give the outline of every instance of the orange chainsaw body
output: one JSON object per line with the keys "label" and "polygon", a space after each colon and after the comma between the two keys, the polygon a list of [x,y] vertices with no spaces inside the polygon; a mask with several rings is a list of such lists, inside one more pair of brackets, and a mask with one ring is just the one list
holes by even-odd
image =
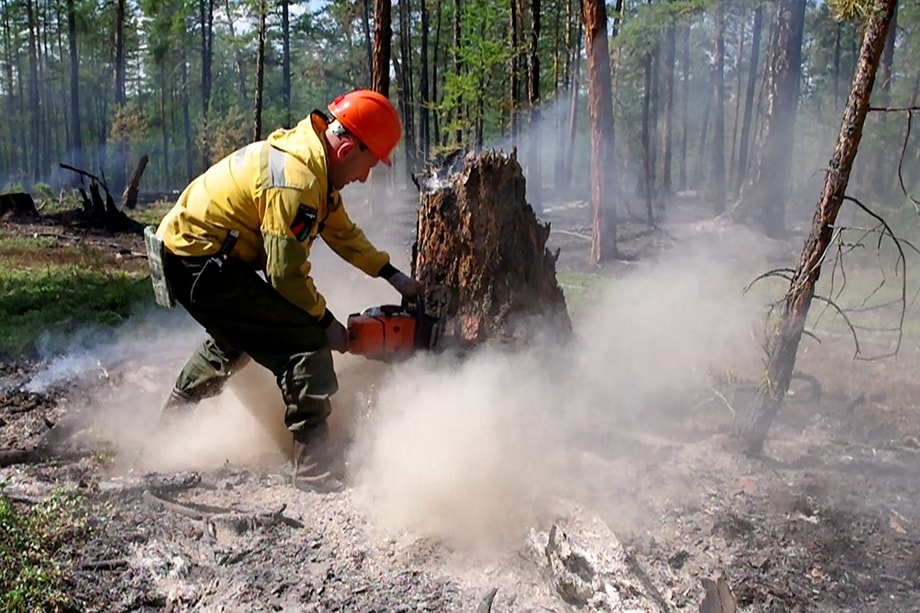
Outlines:
{"label": "orange chainsaw body", "polygon": [[371,307],[358,314],[350,314],[347,321],[348,352],[371,359],[386,361],[408,358],[418,349],[432,349],[434,325],[436,320],[425,315],[420,303],[415,309],[394,305],[386,305]]}

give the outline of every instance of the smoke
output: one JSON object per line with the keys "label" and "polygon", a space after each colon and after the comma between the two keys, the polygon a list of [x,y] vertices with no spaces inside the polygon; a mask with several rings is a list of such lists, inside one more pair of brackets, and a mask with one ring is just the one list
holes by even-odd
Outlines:
{"label": "smoke", "polygon": [[[550,512],[560,497],[587,499],[596,488],[607,488],[615,498],[616,488],[629,485],[614,475],[597,473],[589,467],[591,454],[616,453],[617,441],[637,428],[654,433],[659,424],[649,422],[649,409],[667,398],[674,411],[688,410],[687,392],[709,386],[709,375],[729,367],[741,368],[757,362],[756,344],[750,336],[762,317],[756,299],[741,294],[741,278],[732,264],[704,249],[643,267],[622,279],[608,279],[597,301],[576,321],[577,339],[564,346],[541,343],[522,351],[484,350],[465,362],[425,355],[393,369],[380,388],[370,417],[360,425],[350,456],[367,508],[383,526],[414,531],[477,550],[519,541],[527,526]],[[633,500],[623,500],[620,516],[632,515]]]}
{"label": "smoke", "polygon": [[[749,237],[708,234],[653,262],[635,266],[628,274],[608,278],[598,274],[596,300],[574,318],[576,337],[562,346],[542,338],[525,349],[484,349],[465,359],[441,355],[419,355],[404,364],[386,365],[335,354],[341,389],[335,397],[331,429],[346,450],[355,499],[379,527],[438,539],[471,551],[518,545],[525,530],[554,510],[560,498],[591,501],[603,490],[605,511],[625,521],[640,521],[638,494],[663,489],[664,484],[639,482],[629,469],[616,474],[598,472],[596,457],[626,456],[627,465],[642,465],[623,444],[638,432],[653,433],[667,425],[648,417],[653,414],[679,417],[690,391],[707,387],[711,375],[727,368],[742,369],[760,360],[752,333],[760,328],[762,300],[740,293],[751,271],[762,268],[765,251]],[[192,417],[157,432],[158,414],[178,372],[204,334],[183,311],[142,313],[96,343],[85,341],[35,374],[29,384],[35,390],[78,375],[91,378],[87,393],[69,400],[80,409],[89,435],[118,449],[117,468],[140,470],[207,469],[229,464],[285,470],[291,439],[283,427],[283,407],[273,376],[253,363],[232,379],[224,394],[203,403]],[[366,277],[317,244],[314,260],[317,284],[340,320],[370,305],[395,302],[399,298],[385,282]],[[408,255],[404,240],[365,223],[365,232],[379,244],[391,246],[395,264],[405,267]]]}

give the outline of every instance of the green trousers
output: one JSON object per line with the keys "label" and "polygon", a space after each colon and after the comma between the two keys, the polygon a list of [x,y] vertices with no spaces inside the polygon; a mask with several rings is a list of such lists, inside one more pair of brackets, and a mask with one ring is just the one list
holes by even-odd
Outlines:
{"label": "green trousers", "polygon": [[255,271],[232,259],[218,266],[214,259],[180,257],[166,253],[166,274],[176,299],[207,332],[208,337],[190,358],[177,378],[176,389],[193,401],[217,395],[229,377],[251,358],[274,374],[285,405],[285,425],[291,431],[315,427],[323,423],[331,412],[330,396],[339,390],[332,357],[325,333],[318,320],[284,298]]}

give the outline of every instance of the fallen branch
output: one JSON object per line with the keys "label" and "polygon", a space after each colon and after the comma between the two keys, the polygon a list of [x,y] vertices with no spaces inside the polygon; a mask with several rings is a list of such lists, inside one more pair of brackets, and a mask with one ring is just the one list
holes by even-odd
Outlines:
{"label": "fallen branch", "polygon": [[216,525],[221,524],[230,528],[238,534],[254,530],[258,527],[269,527],[282,523],[294,527],[302,527],[301,522],[282,516],[287,506],[284,502],[277,511],[265,513],[255,512],[239,512],[233,511],[217,513],[208,513],[195,508],[164,499],[155,495],[149,490],[145,490],[142,496],[143,500],[156,509],[163,509],[194,520],[203,522],[205,532],[212,538],[216,538]]}
{"label": "fallen branch", "polygon": [[128,560],[119,558],[121,559],[108,559],[85,561],[80,564],[80,569],[83,570],[97,571],[102,570],[117,570],[128,566]]}

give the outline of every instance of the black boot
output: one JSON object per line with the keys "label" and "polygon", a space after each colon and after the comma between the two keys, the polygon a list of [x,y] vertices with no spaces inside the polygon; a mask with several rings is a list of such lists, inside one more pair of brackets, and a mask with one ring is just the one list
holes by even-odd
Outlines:
{"label": "black boot", "polygon": [[166,425],[188,416],[193,412],[197,402],[195,398],[183,391],[177,388],[173,388],[167,400],[161,409],[160,416],[160,425]]}
{"label": "black boot", "polygon": [[293,432],[294,443],[293,448],[294,467],[293,472],[293,486],[299,490],[321,493],[339,492],[344,488],[344,468],[339,455],[328,440],[328,428],[325,422],[314,428],[297,430]]}

